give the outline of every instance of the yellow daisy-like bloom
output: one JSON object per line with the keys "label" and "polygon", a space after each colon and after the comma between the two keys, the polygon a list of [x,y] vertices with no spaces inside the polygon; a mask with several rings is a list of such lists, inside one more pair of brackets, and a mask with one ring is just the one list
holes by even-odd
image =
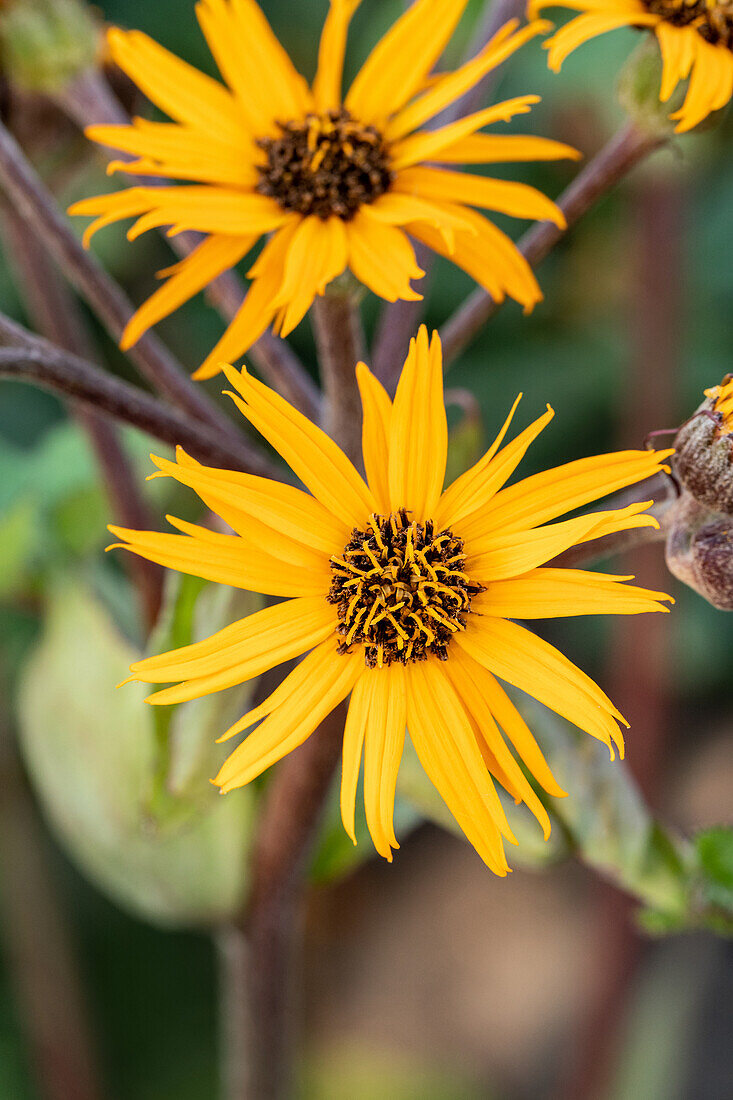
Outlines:
{"label": "yellow daisy-like bloom", "polygon": [[422,328],[412,343],[393,402],[365,364],[356,368],[362,398],[365,481],[333,440],[273,391],[244,372],[224,367],[237,408],[275,448],[310,492],[254,476],[204,467],[179,450],[176,461],[154,458],[159,473],[191,487],[236,533],[222,534],[169,517],[179,535],[110,528],[128,550],[155,562],[205,579],[285,598],[200,642],[133,664],[131,679],[168,686],[148,697],[156,705],[182,702],[236,685],[303,653],[307,654],[265,702],[248,712],[220,738],[225,740],[259,723],[226,760],[215,781],[226,792],[247,783],[306,740],[333,708],[352,693],[344,735],[341,807],[345,830],[354,839],[355,798],[362,754],[366,819],[376,849],[389,860],[397,845],[393,825],[394,794],[407,726],[421,764],[482,859],[499,876],[509,871],[501,839],[515,841],[493,781],[529,807],[548,836],[549,817],[507,742],[536,780],[552,796],[562,794],[534,737],[499,682],[503,680],[520,688],[622,754],[621,715],[597,685],[552,646],[513,620],[574,615],[662,611],[669,596],[623,583],[632,579],[544,565],[572,545],[621,530],[657,525],[642,503],[550,523],[567,512],[659,471],[670,452],[629,451],[582,459],[505,487],[528,448],[554,415],[551,409],[502,447],[519,399],[484,457],[443,491],[448,440],[439,339]]}
{"label": "yellow daisy-like bloom", "polygon": [[623,26],[652,29],[656,35],[662,55],[663,67],[660,101],[667,103],[679,82],[689,79],[689,86],[683,106],[669,116],[678,121],[676,132],[690,131],[712,112],[725,106],[733,95],[733,3],[717,0],[530,0],[529,11],[532,16],[547,7],[563,6],[583,13],[563,27],[543,45],[549,50],[549,67],[557,72],[568,55],[581,44],[596,36]]}
{"label": "yellow daisy-like bloom", "polygon": [[467,4],[467,0],[417,0],[375,47],[344,97],[340,94],[347,29],[360,0],[332,0],[321,40],[317,74],[311,88],[295,70],[254,0],[199,0],[197,17],[227,86],[200,73],[139,32],[109,31],[112,58],[174,123],[135,120],[131,126],[93,126],[86,132],[94,140],[140,158],[111,164],[108,169],[194,182],[176,186],[135,187],[76,203],[70,213],[95,216],[84,240],[105,225],[136,216],[129,240],[154,227],[170,226],[170,234],[193,229],[206,235],[193,255],[159,274],[167,280],[134,316],[123,335],[122,348],[127,350],[148,329],[245,257],[263,236],[272,234],[248,272],[252,284],[235,319],[195,377],[204,378],[218,374],[221,362],[237,360],[272,322],[283,337],[299,323],[317,294],[347,269],[385,301],[421,299],[410,283],[422,276],[408,234],[463,268],[499,301],[508,294],[529,309],[542,297],[531,269],[508,237],[472,207],[566,225],[558,206],[528,185],[457,171],[454,166],[577,157],[575,150],[551,139],[478,133],[483,127],[529,111],[540,97],[528,94],[490,107],[435,130],[420,129],[524,43],[551,25],[540,20],[517,31],[518,20],[507,23],[477,57],[453,72],[430,76]]}

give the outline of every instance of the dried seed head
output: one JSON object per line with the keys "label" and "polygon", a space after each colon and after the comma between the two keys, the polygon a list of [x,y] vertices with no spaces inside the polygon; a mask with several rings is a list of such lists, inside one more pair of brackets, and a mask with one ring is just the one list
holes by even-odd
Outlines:
{"label": "dried seed head", "polygon": [[666,548],[666,561],[671,572],[719,610],[733,610],[733,517],[711,511],[697,501],[688,492],[684,492],[672,506]]}
{"label": "dried seed head", "polygon": [[721,385],[705,391],[706,398],[687,423],[682,426],[675,440],[676,453],[674,461],[674,472],[682,484],[696,500],[717,512],[733,515],[733,380],[728,375]]}

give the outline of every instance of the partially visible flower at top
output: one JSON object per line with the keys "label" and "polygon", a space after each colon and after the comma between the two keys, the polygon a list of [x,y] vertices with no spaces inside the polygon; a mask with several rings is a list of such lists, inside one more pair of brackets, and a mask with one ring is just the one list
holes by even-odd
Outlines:
{"label": "partially visible flower at top", "polygon": [[505,486],[527,450],[554,415],[549,409],[510,443],[502,445],[520,398],[485,456],[443,491],[448,443],[439,338],[422,328],[412,343],[393,402],[365,365],[356,367],[362,402],[365,481],[334,442],[277,394],[245,372],[224,367],[237,407],[276,449],[311,493],[258,477],[201,466],[179,449],[176,462],[154,458],[160,473],[192,488],[236,533],[222,534],[169,517],[179,535],[110,528],[133,553],[171,568],[221,583],[286,598],[204,640],[131,666],[132,680],[170,685],[148,697],[153,704],[175,704],[231,687],[301,654],[308,653],[267,699],[243,716],[220,739],[225,740],[259,723],[224,763],[215,781],[225,792],[246,784],[307,739],[331,710],[352,693],[344,735],[341,807],[345,829],[355,842],[355,798],[363,753],[366,820],[377,851],[390,860],[396,844],[392,805],[407,726],[421,764],[482,859],[500,876],[509,870],[501,838],[515,841],[493,781],[533,812],[548,837],[549,817],[508,744],[547,793],[562,794],[535,739],[497,678],[517,686],[606,744],[623,752],[622,717],[599,687],[556,649],[513,620],[665,610],[666,595],[623,583],[631,578],[545,565],[570,546],[620,530],[658,526],[646,502],[549,522],[659,471],[671,452],[629,451],[585,458]]}
{"label": "partially visible flower at top", "polygon": [[662,55],[663,69],[660,100],[665,103],[670,99],[678,83],[689,78],[689,85],[683,105],[669,116],[678,122],[676,132],[690,131],[711,113],[724,107],[733,95],[733,4],[726,0],[530,0],[528,11],[531,17],[548,7],[565,7],[583,13],[563,27],[543,44],[549,50],[548,67],[557,72],[567,56],[581,44],[596,36],[623,26],[652,29],[656,35]]}
{"label": "partially visible flower at top", "polygon": [[134,120],[131,126],[92,126],[87,132],[91,139],[140,158],[113,162],[108,169],[193,182],[180,186],[135,187],[75,203],[70,213],[96,217],[85,236],[120,219],[138,217],[127,237],[131,240],[152,227],[170,226],[170,234],[193,229],[207,236],[192,256],[159,274],[168,280],[138,311],[123,334],[122,348],[129,348],[148,329],[245,257],[263,236],[272,234],[248,272],[252,284],[239,312],[195,377],[208,378],[219,372],[221,362],[237,360],[272,323],[285,336],[300,322],[316,295],[347,268],[374,293],[389,301],[421,299],[410,282],[423,276],[407,234],[455,262],[499,301],[508,294],[529,309],[542,297],[531,269],[508,237],[472,207],[486,208],[516,217],[566,223],[556,204],[528,185],[437,167],[578,157],[568,145],[542,138],[478,133],[485,126],[528,112],[539,96],[525,94],[436,129],[420,130],[523,44],[551,25],[539,20],[517,31],[518,20],[509,21],[474,59],[453,72],[431,75],[467,4],[467,0],[417,0],[374,48],[344,98],[341,89],[347,29],[360,0],[332,0],[321,40],[317,73],[311,88],[296,71],[254,0],[199,0],[197,17],[227,86],[200,73],[139,32],[109,31],[109,47],[114,60],[174,123]]}

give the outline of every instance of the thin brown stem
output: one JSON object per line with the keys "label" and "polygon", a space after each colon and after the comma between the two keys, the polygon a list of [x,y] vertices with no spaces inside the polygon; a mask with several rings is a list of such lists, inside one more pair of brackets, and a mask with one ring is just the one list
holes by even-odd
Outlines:
{"label": "thin brown stem", "polygon": [[313,304],[312,315],[324,391],[323,427],[357,465],[361,464],[361,434],[362,412],[356,377],[356,365],[364,356],[364,341],[358,309],[349,290],[334,289],[317,298]]}
{"label": "thin brown stem", "polygon": [[[425,300],[414,302],[399,300],[383,307],[374,343],[372,362],[374,372],[390,392],[394,392],[407,351],[410,338],[415,332],[424,314]],[[478,54],[497,32],[509,19],[523,16],[526,6],[523,0],[496,0],[487,4],[479,19],[477,28],[465,56],[466,61]],[[453,103],[429,124],[431,128],[446,125],[477,110],[488,103],[502,69],[498,67],[489,73],[460,99]],[[435,256],[418,241],[415,246],[417,262],[425,273],[420,282],[420,292],[427,296]]]}
{"label": "thin brown stem", "polygon": [[[320,397],[317,387],[289,345],[269,330],[249,349],[248,356],[267,381],[288,400],[313,420],[319,419]],[[112,90],[103,73],[97,70],[87,70],[64,87],[57,95],[57,102],[67,115],[83,129],[93,124],[120,125],[130,124],[130,118]],[[228,323],[239,311],[245,295],[245,287],[234,271],[227,271],[212,282],[207,289],[207,298]],[[165,239],[181,257],[188,256],[200,241],[200,235],[190,232]],[[165,185],[167,180],[146,178],[143,182],[146,186]]]}
{"label": "thin brown stem", "polygon": [[176,409],[172,409],[156,398],[119,379],[104,373],[84,360],[65,352],[40,338],[34,338],[19,326],[0,316],[0,344],[7,342],[11,330],[20,330],[31,342],[12,341],[15,346],[0,348],[0,376],[34,384],[68,399],[72,399],[97,412],[105,413],[120,422],[129,424],[172,446],[181,445],[199,460],[207,464],[282,480],[282,472],[241,437],[235,450],[206,424],[196,423]]}
{"label": "thin brown stem", "polygon": [[[15,268],[27,309],[39,332],[62,348],[80,357],[92,358],[93,350],[76,300],[53,266],[38,240],[25,232],[23,224],[12,209],[7,208],[3,222],[9,261]],[[106,417],[91,409],[71,403],[73,413],[87,435],[94,450],[116,522],[125,527],[142,529],[151,527],[149,511],[139,489],[137,479],[116,426]],[[150,628],[156,621],[162,597],[163,574],[162,567],[131,554],[126,565],[139,597],[144,620]]]}
{"label": "thin brown stem", "polygon": [[[665,144],[667,140],[664,136],[646,134],[631,122],[627,122],[576,177],[558,200],[558,205],[563,212],[569,229],[640,162],[651,153]],[[441,330],[445,365],[456,358],[501,305],[486,291],[479,289],[472,294]],[[537,267],[567,232],[549,221],[537,224],[522,237],[518,245],[519,250],[532,267]]]}
{"label": "thin brown stem", "polygon": [[[307,856],[341,751],[346,705],[340,705],[300,748],[281,761],[269,787],[260,819],[252,866],[252,889],[247,910],[237,926],[227,930],[223,941],[223,1010],[228,1012],[227,1034],[229,1038],[224,1075],[228,1085],[227,1100],[286,1100],[293,1095],[294,1054],[297,1038],[297,963],[303,872]],[[230,1026],[233,1013],[239,1028],[236,1034]]]}
{"label": "thin brown stem", "polygon": [[[113,338],[118,340],[134,310],[121,288],[83,248],[47,190],[9,131],[0,124],[0,185],[29,232],[36,235],[53,256],[59,267],[103,323]],[[158,338],[148,332],[130,351],[130,358],[155,389],[193,418],[214,428],[223,438],[236,442],[239,433],[234,425],[208,398],[202,389],[190,380],[181,367]]]}

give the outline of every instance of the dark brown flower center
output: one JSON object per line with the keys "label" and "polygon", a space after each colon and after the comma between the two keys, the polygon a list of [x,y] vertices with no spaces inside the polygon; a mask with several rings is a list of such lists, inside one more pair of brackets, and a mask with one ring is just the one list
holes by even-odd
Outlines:
{"label": "dark brown flower center", "polygon": [[716,0],[642,0],[649,11],[662,17],[665,21],[680,27],[693,25],[700,35],[712,44],[720,44],[733,50],[733,3]]}
{"label": "dark brown flower center", "polygon": [[410,520],[405,509],[387,516],[372,515],[366,530],[355,529],[341,557],[331,557],[332,582],[328,600],[338,608],[341,653],[349,653],[354,645],[364,645],[366,667],[380,667],[399,661],[425,660],[430,652],[443,661],[447,656],[447,647],[455,633],[465,628],[466,615],[470,612],[472,598],[484,588],[471,581],[464,571],[463,542],[449,530],[437,532],[431,519],[422,524]]}
{"label": "dark brown flower center", "polygon": [[351,219],[362,205],[372,203],[390,187],[393,177],[384,140],[376,127],[359,125],[345,109],[323,115],[309,114],[302,120],[279,123],[280,137],[258,139],[257,144],[266,154],[266,163],[258,168],[260,176],[256,191],[273,198],[284,208],[305,216],[314,214],[325,220],[334,215],[346,220]]}

